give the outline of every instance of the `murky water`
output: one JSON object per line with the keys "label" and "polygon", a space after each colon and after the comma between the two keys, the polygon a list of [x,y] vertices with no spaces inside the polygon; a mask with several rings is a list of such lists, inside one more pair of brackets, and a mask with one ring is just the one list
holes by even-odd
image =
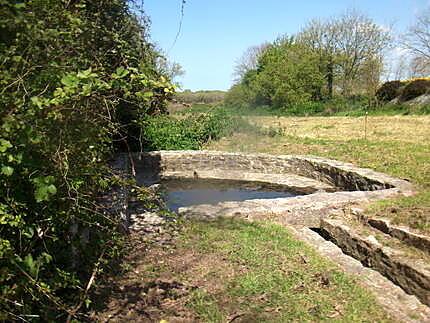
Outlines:
{"label": "murky water", "polygon": [[275,187],[271,187],[268,185],[246,182],[196,179],[190,180],[167,180],[161,182],[161,192],[167,206],[170,210],[175,212],[181,207],[203,204],[214,204],[226,201],[241,201],[253,199],[263,199],[284,198],[293,197],[302,194],[295,192],[289,191],[285,188]]}

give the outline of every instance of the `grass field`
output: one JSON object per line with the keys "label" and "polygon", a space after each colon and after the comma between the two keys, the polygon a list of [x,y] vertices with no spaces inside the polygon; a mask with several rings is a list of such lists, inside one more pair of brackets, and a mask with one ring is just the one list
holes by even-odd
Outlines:
{"label": "grass field", "polygon": [[252,123],[267,130],[263,136],[261,132],[251,133],[236,133],[231,137],[209,143],[205,148],[215,150],[268,153],[273,154],[287,154],[316,155],[353,163],[359,166],[371,168],[391,175],[409,180],[415,184],[419,193],[416,196],[380,202],[370,207],[369,212],[374,214],[391,218],[395,223],[407,225],[418,231],[430,233],[430,116],[372,116],[367,118],[367,125],[364,117],[263,117],[247,117]]}

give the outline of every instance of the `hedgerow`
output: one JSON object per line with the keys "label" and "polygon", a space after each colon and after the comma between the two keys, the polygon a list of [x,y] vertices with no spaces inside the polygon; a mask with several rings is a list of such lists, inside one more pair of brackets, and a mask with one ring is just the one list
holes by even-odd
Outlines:
{"label": "hedgerow", "polygon": [[166,101],[174,90],[168,78],[156,69],[157,52],[148,40],[148,20],[125,0],[96,1],[44,0],[20,1],[0,0],[0,118],[1,122],[0,143],[0,320],[55,321],[70,320],[78,316],[84,306],[90,306],[88,290],[109,258],[117,254],[121,240],[118,231],[118,219],[103,213],[96,201],[99,194],[118,181],[111,173],[105,165],[115,148],[140,146],[142,135],[136,121],[146,115],[164,111]]}
{"label": "hedgerow", "polygon": [[250,124],[243,118],[229,114],[227,110],[217,106],[206,113],[190,115],[184,118],[178,119],[166,115],[150,116],[142,119],[140,123],[143,130],[145,147],[148,150],[196,150],[201,149],[204,144],[211,140],[217,140],[222,137],[230,135],[236,131],[250,131],[257,132],[258,128]]}

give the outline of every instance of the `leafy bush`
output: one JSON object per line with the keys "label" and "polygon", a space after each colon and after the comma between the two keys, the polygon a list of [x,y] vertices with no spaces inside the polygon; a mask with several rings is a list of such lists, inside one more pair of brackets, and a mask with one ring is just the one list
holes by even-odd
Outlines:
{"label": "leafy bush", "polygon": [[429,106],[424,105],[420,106],[413,106],[405,104],[385,104],[377,106],[369,106],[369,100],[365,97],[359,97],[352,99],[346,99],[337,97],[331,100],[323,101],[311,102],[304,104],[289,106],[282,109],[283,110],[272,107],[265,106],[253,107],[244,107],[240,108],[228,106],[227,108],[230,114],[244,116],[362,116],[366,114],[371,115],[399,115],[416,114],[420,115],[429,113]]}
{"label": "leafy bush", "polygon": [[141,125],[144,130],[145,146],[145,150],[197,150],[201,148],[203,144],[210,140],[216,140],[231,134],[235,131],[256,131],[254,127],[240,117],[230,115],[226,109],[218,108],[206,114],[192,115],[184,119],[177,119],[163,115],[145,118],[141,121]]}
{"label": "leafy bush", "polygon": [[189,107],[184,108],[179,111],[168,111],[170,112],[174,115],[175,114],[179,115],[198,114],[207,113],[211,111],[214,107],[214,105],[208,104],[194,104]]}
{"label": "leafy bush", "polygon": [[396,81],[392,81],[386,82],[377,90],[376,95],[377,99],[381,102],[386,102],[390,101],[394,99],[399,95],[400,91],[400,90],[404,85],[401,81],[397,80]]}
{"label": "leafy bush", "polygon": [[159,116],[149,117],[143,121],[141,125],[144,129],[144,135],[145,141],[144,148],[147,150],[195,150],[200,148],[200,124],[194,120],[190,119],[178,120],[168,116],[161,115]]}
{"label": "leafy bush", "polygon": [[229,107],[233,107],[237,109],[244,108],[246,108],[250,106],[252,101],[252,94],[250,89],[244,84],[239,83],[241,84],[237,84],[233,85],[227,93],[224,101],[225,105]]}
{"label": "leafy bush", "polygon": [[65,321],[66,317],[75,318],[83,304],[91,304],[85,289],[92,274],[101,271],[105,260],[116,255],[119,245],[118,220],[101,212],[95,198],[116,181],[105,165],[113,150],[115,137],[132,142],[131,137],[139,137],[134,120],[145,114],[164,109],[166,100],[173,90],[169,82],[155,67],[157,54],[146,38],[147,23],[132,13],[126,0],[98,1],[94,0],[76,1],[46,0],[20,1],[0,0],[0,58],[1,62],[0,131],[0,320],[12,320]]}
{"label": "leafy bush", "polygon": [[288,37],[284,37],[279,39],[269,46],[258,59],[258,67],[245,73],[239,84],[234,85],[230,90],[226,97],[225,103],[229,106],[234,106],[241,107],[246,106],[253,107],[266,105],[281,109],[285,107],[306,104],[320,97],[323,85],[323,75],[318,66],[319,61],[317,55],[310,48],[298,43],[293,39]]}
{"label": "leafy bush", "polygon": [[400,100],[403,101],[408,101],[417,98],[417,97],[427,93],[430,93],[430,80],[426,79],[417,79],[409,82],[408,83],[403,89],[401,93]]}

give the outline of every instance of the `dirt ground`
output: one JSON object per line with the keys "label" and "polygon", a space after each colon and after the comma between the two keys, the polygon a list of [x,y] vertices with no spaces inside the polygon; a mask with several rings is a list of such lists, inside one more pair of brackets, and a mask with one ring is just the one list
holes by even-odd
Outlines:
{"label": "dirt ground", "polygon": [[162,247],[156,245],[150,246],[143,242],[139,234],[132,234],[129,243],[133,249],[123,261],[127,266],[123,275],[114,277],[108,280],[99,290],[103,292],[98,295],[99,307],[97,313],[93,312],[90,320],[100,322],[127,322],[131,321],[142,322],[158,322],[163,319],[169,322],[193,322],[197,319],[194,313],[185,306],[192,290],[197,288],[190,284],[186,285],[176,280],[175,272],[164,272],[159,276],[154,272],[152,276],[149,266],[172,266],[178,270],[188,267],[193,259],[192,255],[182,254],[181,260],[177,261],[176,251],[173,243]]}

